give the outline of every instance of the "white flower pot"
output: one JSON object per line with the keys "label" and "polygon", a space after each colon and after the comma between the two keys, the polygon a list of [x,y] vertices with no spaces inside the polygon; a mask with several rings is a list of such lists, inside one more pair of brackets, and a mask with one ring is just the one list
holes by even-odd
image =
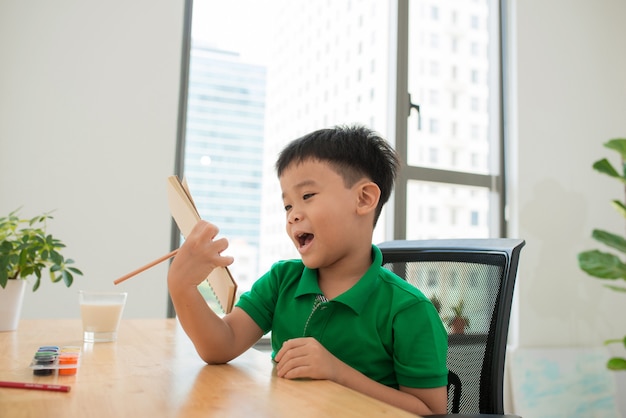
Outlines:
{"label": "white flower pot", "polygon": [[7,284],[5,288],[0,287],[0,332],[5,331],[13,331],[17,329],[20,317],[26,284],[26,280],[8,280]]}

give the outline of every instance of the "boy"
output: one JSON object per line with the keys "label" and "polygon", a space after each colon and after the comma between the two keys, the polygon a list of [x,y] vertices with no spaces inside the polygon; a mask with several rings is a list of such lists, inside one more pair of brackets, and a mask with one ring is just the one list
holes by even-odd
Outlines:
{"label": "boy", "polygon": [[196,287],[214,267],[231,265],[233,258],[219,255],[229,246],[225,238],[215,239],[218,228],[208,222],[200,221],[187,238],[171,265],[168,277],[168,287],[180,322],[202,359],[209,363],[225,363],[247,350],[265,333],[272,330],[272,346],[277,376],[285,378],[328,379],[406,410],[422,415],[445,413],[447,405],[446,332],[432,303],[418,290],[381,266],[382,257],[379,249],[372,244],[373,230],[383,207],[391,193],[399,162],[395,152],[386,141],[370,130],[357,126],[318,130],[292,142],[282,151],[276,164],[286,215],[286,230],[302,258],[278,262],[241,297],[233,311],[221,318],[210,309]]}

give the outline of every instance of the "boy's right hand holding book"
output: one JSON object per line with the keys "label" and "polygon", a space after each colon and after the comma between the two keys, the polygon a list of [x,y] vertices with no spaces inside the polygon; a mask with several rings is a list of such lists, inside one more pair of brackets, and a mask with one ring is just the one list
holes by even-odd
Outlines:
{"label": "boy's right hand holding book", "polygon": [[187,286],[191,286],[196,287],[205,280],[214,268],[219,267],[225,267],[231,265],[234,260],[232,256],[223,256],[220,254],[228,248],[228,242],[226,238],[214,239],[220,230],[216,226],[206,221],[199,220],[179,250],[170,267],[168,277],[168,286],[171,292]]}

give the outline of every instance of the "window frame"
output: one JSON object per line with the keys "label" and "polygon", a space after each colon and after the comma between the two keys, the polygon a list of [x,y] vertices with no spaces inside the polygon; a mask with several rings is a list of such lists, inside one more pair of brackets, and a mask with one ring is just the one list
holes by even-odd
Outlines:
{"label": "window frame", "polygon": [[491,8],[496,11],[497,19],[491,19],[490,23],[498,26],[490,28],[495,35],[496,48],[492,48],[491,62],[497,65],[496,70],[498,74],[491,86],[498,92],[493,96],[489,105],[496,122],[496,130],[491,134],[497,136],[493,143],[497,148],[497,174],[482,174],[408,165],[408,120],[413,106],[408,88],[409,36],[409,0],[398,0],[392,3],[391,22],[390,50],[395,58],[390,64],[396,66],[390,70],[392,79],[390,85],[390,121],[394,121],[390,128],[396,150],[400,156],[402,162],[393,196],[389,203],[393,208],[392,215],[388,221],[388,231],[393,231],[391,235],[387,233],[389,239],[406,239],[407,223],[407,186],[409,181],[413,180],[454,185],[483,187],[489,190],[492,197],[490,202],[491,212],[489,229],[492,237],[505,237],[507,229],[505,213],[506,206],[505,153],[503,107],[504,103],[503,54],[502,48],[504,33],[503,23],[504,17],[501,2],[497,0],[488,0]]}

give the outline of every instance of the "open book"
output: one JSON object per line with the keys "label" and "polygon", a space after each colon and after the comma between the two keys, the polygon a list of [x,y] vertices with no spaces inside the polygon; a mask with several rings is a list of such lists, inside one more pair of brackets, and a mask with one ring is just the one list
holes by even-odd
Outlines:
{"label": "open book", "polygon": [[[167,194],[170,211],[182,235],[186,238],[189,234],[195,225],[201,218],[196,208],[187,186],[186,183],[180,181],[178,177],[174,175],[167,178]],[[232,310],[235,300],[237,285],[231,274],[227,267],[216,267],[209,275],[206,280],[217,298],[217,300],[224,312],[228,313]]]}

